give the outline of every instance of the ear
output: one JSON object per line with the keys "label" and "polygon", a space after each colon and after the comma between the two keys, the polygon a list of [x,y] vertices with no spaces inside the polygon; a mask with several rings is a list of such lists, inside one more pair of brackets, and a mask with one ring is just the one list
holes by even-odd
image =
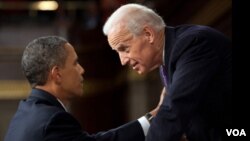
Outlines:
{"label": "ear", "polygon": [[58,66],[54,66],[51,71],[51,78],[54,82],[58,84],[59,82],[60,84],[61,78],[60,68]]}
{"label": "ear", "polygon": [[151,45],[154,41],[154,36],[155,38],[154,31],[154,30],[148,26],[145,26],[143,29],[144,36],[146,37],[146,41],[147,39]]}

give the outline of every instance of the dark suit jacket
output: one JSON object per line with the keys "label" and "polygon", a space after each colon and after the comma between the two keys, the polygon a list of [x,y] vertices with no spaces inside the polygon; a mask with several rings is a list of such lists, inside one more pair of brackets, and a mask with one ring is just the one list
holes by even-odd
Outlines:
{"label": "dark suit jacket", "polygon": [[11,122],[9,128],[5,137],[5,141],[134,141],[143,141],[145,138],[142,128],[138,121],[134,121],[124,125],[118,128],[105,132],[101,132],[94,135],[90,135],[82,130],[80,125],[76,119],[70,114],[64,110],[64,109],[54,96],[42,90],[36,89],[32,89],[31,95],[27,99],[20,102],[18,109]]}
{"label": "dark suit jacket", "polygon": [[189,141],[217,141],[223,139],[223,134],[226,134],[225,128],[231,126],[231,113],[230,113],[232,89],[232,57],[231,42],[223,35],[217,31],[205,26],[184,25],[176,27],[167,27],[166,30],[164,64],[168,74],[168,84],[167,88],[168,96],[164,98],[164,100],[159,112],[156,117],[152,122],[149,132],[146,138],[147,141],[178,141],[181,135],[185,133]]}

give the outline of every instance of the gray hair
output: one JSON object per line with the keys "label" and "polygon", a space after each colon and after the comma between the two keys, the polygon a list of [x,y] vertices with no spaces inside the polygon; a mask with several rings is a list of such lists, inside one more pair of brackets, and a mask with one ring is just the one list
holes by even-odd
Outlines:
{"label": "gray hair", "polygon": [[137,4],[126,4],[117,9],[108,19],[104,25],[103,28],[103,33],[106,35],[108,35],[111,29],[116,27],[117,26],[121,25],[125,25],[125,29],[126,28],[132,33],[135,35],[137,35],[141,33],[143,29],[143,25],[148,25],[154,29],[154,30],[159,31],[164,28],[166,27],[166,25],[162,18],[163,17],[161,17],[151,9],[145,6]]}
{"label": "gray hair", "polygon": [[24,74],[28,80],[32,87],[34,87],[38,85],[43,85],[47,82],[49,72],[52,68],[52,67],[57,65],[60,66],[64,66],[67,56],[67,51],[66,51],[64,46],[67,42],[64,38],[55,36],[47,36],[45,37],[40,37],[30,42],[26,47],[23,53],[22,59],[21,63]]}

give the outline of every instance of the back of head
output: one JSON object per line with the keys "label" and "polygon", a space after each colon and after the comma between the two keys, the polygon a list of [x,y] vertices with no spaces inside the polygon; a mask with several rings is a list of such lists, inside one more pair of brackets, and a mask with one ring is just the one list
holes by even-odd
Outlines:
{"label": "back of head", "polygon": [[64,47],[64,46],[67,42],[66,40],[61,37],[53,36],[47,36],[45,37],[40,37],[30,42],[26,47],[23,53],[21,63],[24,74],[28,80],[32,87],[34,87],[38,85],[43,85],[46,83],[50,69],[55,65],[62,66],[64,65],[67,55],[67,53]]}
{"label": "back of head", "polygon": [[117,26],[122,25],[126,27],[129,31],[135,35],[136,35],[140,34],[143,29],[143,25],[147,25],[151,27],[157,31],[159,31],[165,27],[166,26],[162,18],[156,13],[151,9],[145,6],[138,4],[126,4],[117,9],[108,19],[104,25],[103,27],[103,31],[105,35],[108,35],[110,31],[116,27]]}

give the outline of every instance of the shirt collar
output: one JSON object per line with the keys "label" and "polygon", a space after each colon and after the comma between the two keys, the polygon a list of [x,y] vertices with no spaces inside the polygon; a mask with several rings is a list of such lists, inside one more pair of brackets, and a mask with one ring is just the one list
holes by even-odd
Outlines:
{"label": "shirt collar", "polygon": [[[162,55],[163,65],[165,65],[165,37],[164,37],[164,40],[163,40],[163,52],[162,53],[164,54]],[[164,35],[165,36],[165,35]]]}
{"label": "shirt collar", "polygon": [[66,112],[68,112],[66,107],[65,106],[62,102],[62,101],[57,98],[58,103],[59,102]]}

